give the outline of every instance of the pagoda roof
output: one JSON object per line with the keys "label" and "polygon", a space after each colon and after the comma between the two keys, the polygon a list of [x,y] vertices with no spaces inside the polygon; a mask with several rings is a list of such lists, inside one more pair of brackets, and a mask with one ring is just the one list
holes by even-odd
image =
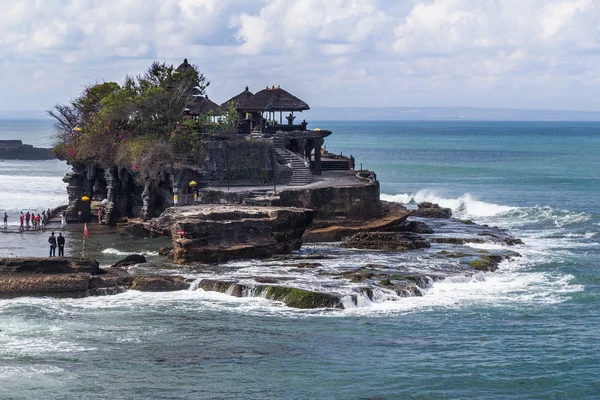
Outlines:
{"label": "pagoda roof", "polygon": [[246,100],[254,95],[253,93],[249,91],[249,87],[247,85],[245,89],[245,90],[220,105],[223,107],[226,106],[233,101],[236,105]]}
{"label": "pagoda roof", "polygon": [[184,59],[183,63],[180,64],[175,71],[180,73],[183,72],[193,69],[192,65],[188,63],[187,57],[186,59]]}
{"label": "pagoda roof", "polygon": [[208,98],[208,96],[196,96],[192,102],[187,106],[186,110],[188,110],[188,114],[194,116],[202,114],[206,114],[217,109],[220,106]]}
{"label": "pagoda roof", "polygon": [[247,98],[238,102],[236,108],[242,111],[258,112],[267,111],[301,111],[310,109],[308,104],[279,87],[274,87],[270,88],[266,88]]}

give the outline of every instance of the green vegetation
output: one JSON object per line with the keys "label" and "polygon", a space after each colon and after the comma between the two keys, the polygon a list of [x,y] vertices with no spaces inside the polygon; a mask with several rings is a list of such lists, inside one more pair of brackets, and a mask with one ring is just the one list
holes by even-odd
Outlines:
{"label": "green vegetation", "polygon": [[472,268],[476,270],[487,271],[493,271],[497,268],[498,264],[498,262],[490,257],[484,256],[483,258],[469,262],[469,264]]}
{"label": "green vegetation", "polygon": [[202,95],[210,82],[194,67],[182,72],[177,72],[172,65],[154,62],[144,73],[135,77],[126,77],[124,83],[106,82],[88,86],[79,97],[68,104],[59,104],[47,113],[54,118],[57,135],[53,151],[56,156],[72,164],[95,165],[125,169],[145,183],[157,183],[161,179],[166,167],[172,165],[175,160],[182,157],[202,163],[203,140],[206,136],[231,135],[237,129],[238,117],[233,105],[217,114],[224,115],[214,122],[210,115],[202,115],[196,120],[186,115],[186,106],[192,102],[195,95]]}

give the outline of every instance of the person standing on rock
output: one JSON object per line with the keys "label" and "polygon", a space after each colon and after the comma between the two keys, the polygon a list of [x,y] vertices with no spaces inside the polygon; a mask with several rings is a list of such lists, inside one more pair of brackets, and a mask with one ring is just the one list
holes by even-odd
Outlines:
{"label": "person standing on rock", "polygon": [[54,237],[54,232],[52,232],[48,240],[48,242],[50,245],[50,252],[49,256],[52,257],[56,256],[56,251],[57,241],[55,235]]}
{"label": "person standing on rock", "polygon": [[8,216],[6,212],[4,214],[3,220],[4,228],[7,229],[7,224]]}
{"label": "person standing on rock", "polygon": [[59,231],[59,236],[56,238],[58,246],[58,257],[64,257],[64,253],[65,237],[61,235],[63,234],[60,232]]}

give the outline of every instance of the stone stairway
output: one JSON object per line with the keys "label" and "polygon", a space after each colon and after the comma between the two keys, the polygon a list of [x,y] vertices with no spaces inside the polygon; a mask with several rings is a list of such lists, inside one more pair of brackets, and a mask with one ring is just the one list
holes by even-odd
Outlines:
{"label": "stone stairway", "polygon": [[312,182],[312,174],[309,167],[306,166],[303,158],[296,154],[286,149],[276,148],[276,152],[279,159],[284,159],[286,164],[291,163],[293,172],[292,178],[289,184],[291,186],[303,186],[308,184]]}
{"label": "stone stairway", "polygon": [[285,149],[284,142],[284,137],[280,135],[275,135],[272,140],[273,140],[274,147],[277,149]]}

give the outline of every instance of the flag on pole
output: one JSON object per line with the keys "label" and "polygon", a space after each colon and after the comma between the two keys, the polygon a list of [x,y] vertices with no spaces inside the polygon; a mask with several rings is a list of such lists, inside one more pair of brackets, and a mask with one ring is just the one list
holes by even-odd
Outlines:
{"label": "flag on pole", "polygon": [[87,227],[87,223],[84,223],[84,236],[86,240],[89,236],[89,235]]}

